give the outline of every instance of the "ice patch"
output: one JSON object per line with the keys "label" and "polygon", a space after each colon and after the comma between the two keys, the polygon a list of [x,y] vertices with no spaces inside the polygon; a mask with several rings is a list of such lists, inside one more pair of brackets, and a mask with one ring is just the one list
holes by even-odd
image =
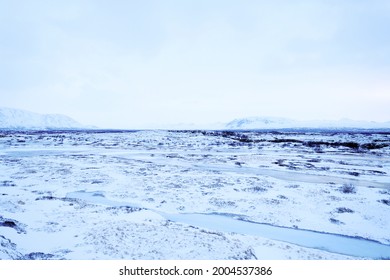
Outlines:
{"label": "ice patch", "polygon": [[[378,242],[358,237],[352,237],[334,234],[305,230],[275,226],[267,224],[255,223],[250,221],[246,221],[230,215],[214,213],[208,214],[195,213],[187,214],[176,213],[176,214],[162,212],[148,209],[159,214],[168,220],[175,222],[222,232],[234,233],[264,237],[275,240],[287,242],[309,248],[319,249],[324,251],[359,257],[376,259],[385,258],[390,258],[390,246],[382,244]],[[88,192],[80,191],[67,194],[68,198],[82,199],[86,201],[103,205],[140,207],[139,205],[123,202],[113,201],[105,198],[103,192],[98,191],[94,192]]]}

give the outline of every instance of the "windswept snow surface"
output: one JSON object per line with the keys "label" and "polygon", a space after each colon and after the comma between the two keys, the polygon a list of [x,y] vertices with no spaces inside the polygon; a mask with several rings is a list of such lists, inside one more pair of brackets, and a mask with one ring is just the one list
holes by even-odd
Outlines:
{"label": "windswept snow surface", "polygon": [[[317,132],[151,131],[28,131],[22,132],[2,131],[0,135],[0,259],[354,259],[363,258],[374,259],[389,258],[390,240],[390,134],[375,132]],[[374,244],[371,254],[356,254],[351,250],[340,251],[309,242],[299,242],[283,237],[290,234],[286,231],[325,233],[331,240],[333,236],[351,237],[353,241],[368,240],[367,245]],[[272,232],[272,225],[278,228],[278,236],[252,229],[252,224],[265,224]],[[251,230],[235,229],[233,225],[246,223]]]}

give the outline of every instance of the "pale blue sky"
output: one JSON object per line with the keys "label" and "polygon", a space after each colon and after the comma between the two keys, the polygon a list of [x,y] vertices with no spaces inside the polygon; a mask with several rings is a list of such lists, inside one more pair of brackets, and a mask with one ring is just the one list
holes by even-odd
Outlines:
{"label": "pale blue sky", "polygon": [[275,116],[299,119],[332,119],[349,118],[359,120],[390,121],[390,1],[383,0],[310,0],[300,1],[282,0],[266,1],[256,0],[138,1],[112,0],[14,1],[0,0],[0,106],[19,108],[41,113],[64,113],[83,123],[105,127],[126,128],[146,126],[150,124],[227,122],[235,118],[251,116]]}

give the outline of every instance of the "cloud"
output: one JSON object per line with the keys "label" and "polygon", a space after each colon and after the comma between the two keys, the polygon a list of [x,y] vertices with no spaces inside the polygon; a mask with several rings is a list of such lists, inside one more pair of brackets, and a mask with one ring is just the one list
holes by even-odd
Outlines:
{"label": "cloud", "polygon": [[69,114],[82,121],[116,125],[158,121],[173,122],[178,118],[182,122],[228,121],[232,118],[263,114],[305,118],[353,117],[370,118],[369,114],[358,112],[371,111],[378,120],[390,119],[384,108],[376,104],[377,100],[386,101],[390,60],[390,39],[385,35],[390,26],[389,7],[386,1],[242,1],[85,1],[60,2],[44,1],[25,1],[24,5],[7,2],[0,13],[0,57],[3,66],[0,70],[0,94],[3,105],[23,108],[44,113],[48,111]]}

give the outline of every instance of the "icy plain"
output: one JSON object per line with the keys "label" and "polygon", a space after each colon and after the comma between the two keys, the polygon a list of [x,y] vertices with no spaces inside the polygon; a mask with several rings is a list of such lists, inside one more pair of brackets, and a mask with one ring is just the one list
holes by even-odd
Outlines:
{"label": "icy plain", "polygon": [[0,259],[362,259],[390,259],[390,133],[348,131],[168,131],[0,131]]}

